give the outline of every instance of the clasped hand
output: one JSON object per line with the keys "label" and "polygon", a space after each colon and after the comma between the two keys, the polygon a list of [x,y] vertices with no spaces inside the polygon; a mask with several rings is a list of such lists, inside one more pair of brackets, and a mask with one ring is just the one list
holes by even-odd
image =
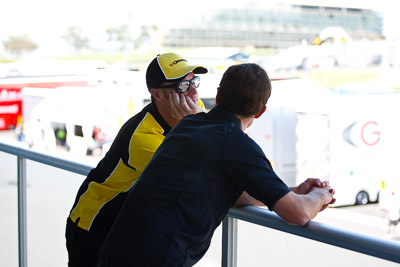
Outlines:
{"label": "clasped hand", "polygon": [[336,198],[334,198],[335,190],[329,186],[329,181],[323,181],[323,183],[320,179],[314,178],[309,178],[306,180],[298,186],[290,189],[295,193],[300,194],[307,194],[311,191],[317,188],[325,190],[329,193],[331,197],[331,201],[328,203],[322,206],[321,211],[327,208],[329,204],[333,204],[336,202]]}

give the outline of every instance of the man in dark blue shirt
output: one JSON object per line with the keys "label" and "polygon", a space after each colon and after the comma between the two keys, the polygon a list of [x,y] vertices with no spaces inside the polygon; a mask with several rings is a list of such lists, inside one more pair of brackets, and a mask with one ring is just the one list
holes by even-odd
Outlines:
{"label": "man in dark blue shirt", "polygon": [[298,187],[290,189],[284,183],[273,171],[270,163],[259,146],[243,132],[257,118],[266,110],[266,104],[271,92],[271,83],[265,71],[256,64],[234,65],[228,69],[221,80],[216,99],[217,106],[208,113],[187,116],[172,129],[154,155],[152,159],[130,192],[102,248],[99,266],[192,266],[207,252],[214,231],[218,226],[228,211],[245,192],[267,206],[290,224],[303,225],[336,200],[333,198],[334,190],[330,188],[327,182],[322,183],[317,179],[309,179]]}

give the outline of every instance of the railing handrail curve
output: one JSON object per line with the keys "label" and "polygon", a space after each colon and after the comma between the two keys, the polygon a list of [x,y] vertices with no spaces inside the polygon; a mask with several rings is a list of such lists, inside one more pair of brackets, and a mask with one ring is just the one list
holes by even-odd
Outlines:
{"label": "railing handrail curve", "polygon": [[387,240],[364,234],[354,232],[317,222],[311,221],[304,227],[290,225],[285,222],[275,213],[263,208],[249,206],[238,208],[231,208],[227,215],[234,218],[263,226],[310,239],[368,255],[379,258],[395,262],[400,263],[400,242],[389,240]]}
{"label": "railing handrail curve", "polygon": [[68,159],[63,159],[51,154],[37,151],[19,145],[15,145],[7,143],[5,143],[0,139],[0,151],[15,155],[16,156],[39,162],[44,164],[83,175],[87,175],[94,166],[93,166],[76,161]]}

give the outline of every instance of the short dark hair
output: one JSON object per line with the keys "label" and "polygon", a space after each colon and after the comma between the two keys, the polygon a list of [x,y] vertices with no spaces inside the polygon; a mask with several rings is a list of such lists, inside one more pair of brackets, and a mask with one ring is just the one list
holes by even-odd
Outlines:
{"label": "short dark hair", "polygon": [[221,80],[218,91],[218,105],[237,115],[248,117],[255,115],[265,106],[271,93],[271,82],[265,70],[258,65],[253,63],[243,63],[245,64],[234,65],[228,68],[224,74]]}

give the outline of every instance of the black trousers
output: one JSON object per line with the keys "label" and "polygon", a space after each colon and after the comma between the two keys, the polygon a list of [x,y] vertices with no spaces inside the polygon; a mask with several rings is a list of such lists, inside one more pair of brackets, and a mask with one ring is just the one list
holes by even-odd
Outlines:
{"label": "black trousers", "polygon": [[69,217],[66,224],[66,245],[68,252],[68,267],[97,267],[99,259],[99,252],[105,238],[97,236],[90,232],[82,229],[77,226]]}

